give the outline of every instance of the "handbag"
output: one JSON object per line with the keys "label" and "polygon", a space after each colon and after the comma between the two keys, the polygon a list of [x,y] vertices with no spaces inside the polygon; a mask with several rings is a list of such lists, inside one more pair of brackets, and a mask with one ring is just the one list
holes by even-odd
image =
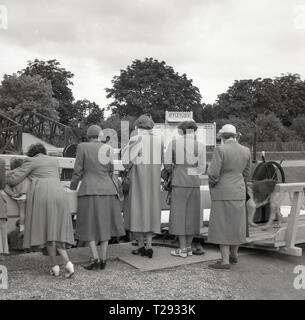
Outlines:
{"label": "handbag", "polygon": [[112,175],[110,173],[109,175],[111,180],[116,190],[117,196],[120,201],[123,201],[124,199],[124,194],[122,189],[122,185],[118,179],[117,182],[118,180],[117,184],[114,180]]}
{"label": "handbag", "polygon": [[123,174],[121,185],[122,186],[122,190],[123,194],[128,194],[130,187],[130,169],[126,170],[125,170]]}

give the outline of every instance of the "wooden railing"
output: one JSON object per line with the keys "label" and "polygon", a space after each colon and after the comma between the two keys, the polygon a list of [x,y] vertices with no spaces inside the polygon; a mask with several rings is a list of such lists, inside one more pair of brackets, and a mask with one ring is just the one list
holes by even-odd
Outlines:
{"label": "wooden railing", "polygon": [[18,122],[22,126],[23,132],[29,133],[39,138],[48,143],[60,148],[62,148],[71,143],[76,143],[77,139],[72,130],[69,126],[64,125],[53,119],[41,114],[33,112],[26,112],[14,117],[14,120]]}
{"label": "wooden railing", "polygon": [[22,152],[22,126],[18,123],[12,119],[11,119],[2,113],[0,113],[0,154],[21,154]]}

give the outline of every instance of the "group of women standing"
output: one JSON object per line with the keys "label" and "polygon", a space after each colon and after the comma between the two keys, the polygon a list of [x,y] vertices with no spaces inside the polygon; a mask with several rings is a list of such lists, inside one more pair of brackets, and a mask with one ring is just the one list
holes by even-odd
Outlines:
{"label": "group of women standing", "polygon": [[[153,258],[152,235],[160,232],[161,222],[161,197],[160,190],[162,165],[171,177],[171,198],[169,228],[170,233],[179,237],[179,249],[170,251],[171,255],[185,258],[192,255],[191,244],[194,236],[200,234],[200,175],[206,171],[205,146],[199,142],[196,134],[197,126],[194,121],[185,121],[178,126],[180,137],[173,140],[164,154],[163,140],[153,132],[154,123],[149,116],[140,116],[135,123],[136,130],[126,147],[122,148],[122,161],[128,172],[130,185],[123,217],[121,213],[121,205],[118,194],[118,184],[113,175],[113,149],[107,144],[108,162],[101,161],[101,147],[107,145],[101,141],[102,129],[94,124],[87,131],[89,142],[78,144],[73,176],[70,186],[71,190],[78,190],[78,206],[75,239],[89,244],[93,258],[85,267],[88,270],[104,269],[106,265],[107,249],[109,238],[124,236],[126,228],[132,233],[140,246],[131,253],[145,257]],[[74,273],[74,267],[67,254],[66,247],[74,244],[72,221],[59,176],[59,166],[56,159],[48,156],[44,147],[39,144],[31,147],[28,156],[20,167],[7,174],[6,183],[14,187],[27,178],[31,180],[27,194],[24,236],[24,247],[46,246],[53,265],[51,272],[55,277],[61,273],[56,258],[56,250],[65,260],[65,275],[70,278]],[[237,255],[238,245],[244,241],[245,233],[245,190],[243,180],[248,174],[250,161],[248,150],[237,143],[235,131],[222,133],[223,146],[216,148],[209,170],[212,204],[209,241],[221,245],[222,261],[210,267],[217,269],[226,269],[229,263],[229,251],[231,246],[230,263]]]}

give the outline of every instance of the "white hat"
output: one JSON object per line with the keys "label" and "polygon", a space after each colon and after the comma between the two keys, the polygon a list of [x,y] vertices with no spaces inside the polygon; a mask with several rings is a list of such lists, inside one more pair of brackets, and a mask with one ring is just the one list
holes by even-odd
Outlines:
{"label": "white hat", "polygon": [[235,134],[237,134],[235,126],[234,126],[230,124],[227,124],[223,126],[219,131],[217,135],[219,137],[224,133],[229,133],[237,135]]}

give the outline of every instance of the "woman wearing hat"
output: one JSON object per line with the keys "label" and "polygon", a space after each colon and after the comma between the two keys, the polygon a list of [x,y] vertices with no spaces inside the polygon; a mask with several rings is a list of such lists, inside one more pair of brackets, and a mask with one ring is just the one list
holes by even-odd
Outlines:
{"label": "woman wearing hat", "polygon": [[[113,167],[113,149],[108,145],[103,144],[99,140],[99,136],[102,131],[100,127],[96,125],[91,125],[87,131],[87,136],[90,142],[78,144],[77,152],[72,180],[70,186],[71,190],[76,190],[80,181],[82,181],[78,191],[78,207],[76,227],[76,239],[80,241],[88,242],[94,259],[92,262],[85,266],[86,270],[105,269],[106,263],[108,241],[113,237],[126,235],[123,225],[120,202],[117,195],[117,189],[112,179]],[[101,160],[101,151],[107,150],[108,154],[108,162]],[[99,253],[96,245],[97,241],[101,243]]]}
{"label": "woman wearing hat", "polygon": [[27,154],[28,156],[24,161],[21,166],[7,173],[7,183],[11,188],[23,182],[27,178],[29,178],[30,184],[27,194],[24,235],[23,248],[39,247],[42,248],[46,247],[53,266],[50,273],[54,276],[60,276],[60,268],[56,259],[56,251],[61,255],[65,262],[65,276],[68,278],[74,274],[74,267],[69,258],[66,249],[67,245],[70,246],[74,245],[72,219],[66,199],[64,190],[60,182],[59,173],[59,164],[56,158],[46,155],[47,151],[42,144],[38,143],[30,146]]}
{"label": "woman wearing hat", "polygon": [[[154,122],[150,117],[143,115],[138,118],[135,123],[137,133],[132,136],[128,144],[122,151],[122,160],[124,165],[130,169],[130,187],[128,195],[128,209],[124,220],[126,229],[130,230],[134,234],[138,241],[139,248],[131,252],[134,254],[152,258],[153,254],[152,243],[152,237],[153,233],[159,233],[161,225],[161,201],[160,197],[161,171],[161,166],[163,159],[163,146],[161,138],[153,133]],[[146,240],[146,248],[144,245],[144,240]]]}
{"label": "woman wearing hat", "polygon": [[209,225],[208,242],[218,244],[220,248],[222,260],[214,264],[209,265],[210,268],[217,270],[230,270],[230,263],[237,263],[237,256],[239,245],[246,242],[246,208],[245,203],[246,197],[245,180],[250,174],[251,156],[249,148],[240,145],[236,139],[237,135],[236,128],[232,125],[228,124],[223,126],[218,135],[221,139],[222,145],[215,148],[212,160],[208,170],[210,192],[212,203]]}
{"label": "woman wearing hat", "polygon": [[196,134],[198,127],[194,121],[183,121],[178,127],[181,137],[173,140],[167,148],[165,159],[165,166],[166,170],[172,173],[172,183],[171,202],[169,224],[169,233],[179,236],[179,242],[180,248],[171,251],[171,255],[185,258],[192,255],[192,250],[191,246],[194,236],[200,234],[200,182],[199,175],[205,173],[206,165],[205,148],[203,144],[198,141]]}

